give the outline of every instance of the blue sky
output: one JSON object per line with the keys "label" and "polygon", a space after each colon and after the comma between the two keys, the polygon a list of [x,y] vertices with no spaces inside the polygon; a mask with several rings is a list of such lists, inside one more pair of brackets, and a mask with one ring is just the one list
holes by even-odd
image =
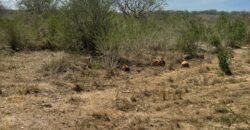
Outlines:
{"label": "blue sky", "polygon": [[198,10],[207,10],[212,9],[228,11],[250,11],[250,0],[168,0],[167,2],[168,4],[167,9],[172,10],[187,10],[191,11]]}
{"label": "blue sky", "polygon": [[[212,9],[228,11],[250,11],[250,0],[167,0],[168,6],[167,4],[167,9],[170,10],[187,10],[191,11],[198,10],[207,10]],[[0,0],[5,6],[13,8],[15,4],[15,2],[17,0]]]}

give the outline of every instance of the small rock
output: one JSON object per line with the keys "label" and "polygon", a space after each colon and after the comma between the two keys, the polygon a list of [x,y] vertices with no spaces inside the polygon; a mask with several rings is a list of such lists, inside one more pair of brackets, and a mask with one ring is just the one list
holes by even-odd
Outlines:
{"label": "small rock", "polygon": [[189,62],[185,61],[183,61],[181,65],[183,68],[189,68],[190,66]]}
{"label": "small rock", "polygon": [[123,65],[121,69],[126,72],[130,72],[130,69],[128,65]]}

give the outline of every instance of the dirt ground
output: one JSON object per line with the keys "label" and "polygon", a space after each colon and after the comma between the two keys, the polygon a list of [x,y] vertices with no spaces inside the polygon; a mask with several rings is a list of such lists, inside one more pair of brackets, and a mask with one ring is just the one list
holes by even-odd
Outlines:
{"label": "dirt ground", "polygon": [[234,57],[232,63],[233,76],[223,76],[219,69],[216,56],[205,56],[205,60],[190,60],[191,68],[182,68],[178,64],[173,71],[165,67],[137,66],[131,66],[131,72],[127,73],[117,69],[113,70],[109,70],[98,67],[98,63],[92,63],[89,67],[89,57],[77,56],[65,59],[69,54],[62,52],[51,52],[47,51],[35,52],[24,52],[12,54],[0,54],[0,130],[59,130],[63,129],[70,130],[98,129],[133,130],[214,130],[227,129],[250,130],[250,64],[246,62],[248,57],[247,48],[243,48],[234,50]]}

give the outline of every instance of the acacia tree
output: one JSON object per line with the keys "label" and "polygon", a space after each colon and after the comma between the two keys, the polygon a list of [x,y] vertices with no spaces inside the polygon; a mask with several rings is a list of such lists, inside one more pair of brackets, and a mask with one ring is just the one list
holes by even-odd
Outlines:
{"label": "acacia tree", "polygon": [[114,5],[116,9],[117,10],[121,12],[126,16],[143,17],[147,15],[150,12],[161,9],[166,5],[166,0],[114,0]]}

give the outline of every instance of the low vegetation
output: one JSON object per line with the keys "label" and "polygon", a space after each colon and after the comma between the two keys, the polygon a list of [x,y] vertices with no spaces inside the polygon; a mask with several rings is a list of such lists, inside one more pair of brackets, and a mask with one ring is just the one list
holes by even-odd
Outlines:
{"label": "low vegetation", "polygon": [[232,75],[232,72],[229,66],[230,66],[230,55],[228,51],[224,49],[222,49],[218,52],[219,66],[223,72],[227,75]]}
{"label": "low vegetation", "polygon": [[17,9],[12,10],[0,5],[0,129],[127,129],[167,129],[171,130],[180,129],[250,129],[250,104],[249,99],[250,87],[250,46],[250,25],[249,12],[221,12],[213,10],[196,12],[180,11],[168,11],[164,10],[167,1],[163,0],[48,0],[41,1],[36,0],[18,0]]}
{"label": "low vegetation", "polygon": [[[19,7],[22,13],[15,11],[10,11],[8,15],[3,15],[1,22],[1,27],[7,34],[0,39],[6,38],[5,43],[9,45],[13,50],[45,49],[79,51],[92,54],[105,53],[105,49],[99,46],[107,45],[113,48],[123,48],[119,55],[128,52],[126,50],[131,50],[135,53],[143,48],[150,51],[152,49],[161,51],[162,49],[167,50],[176,49],[188,54],[194,55],[203,49],[203,46],[218,44],[218,38],[224,46],[239,47],[247,41],[249,32],[247,23],[249,23],[242,13],[236,15],[224,12],[217,12],[216,16],[220,17],[209,21],[204,19],[197,14],[188,12],[179,12],[161,11],[151,12],[151,11],[160,9],[163,1],[156,1],[150,5],[148,2],[140,3],[140,7],[146,7],[148,8],[134,9],[137,7],[126,7],[126,4],[118,0],[113,4],[108,1],[82,1],[72,0],[65,3],[51,0],[46,3],[41,3],[33,1],[23,0],[19,2]],[[125,17],[109,9],[116,7],[124,13]],[[121,10],[125,8],[132,10]],[[131,2],[130,6],[134,6]]]}

